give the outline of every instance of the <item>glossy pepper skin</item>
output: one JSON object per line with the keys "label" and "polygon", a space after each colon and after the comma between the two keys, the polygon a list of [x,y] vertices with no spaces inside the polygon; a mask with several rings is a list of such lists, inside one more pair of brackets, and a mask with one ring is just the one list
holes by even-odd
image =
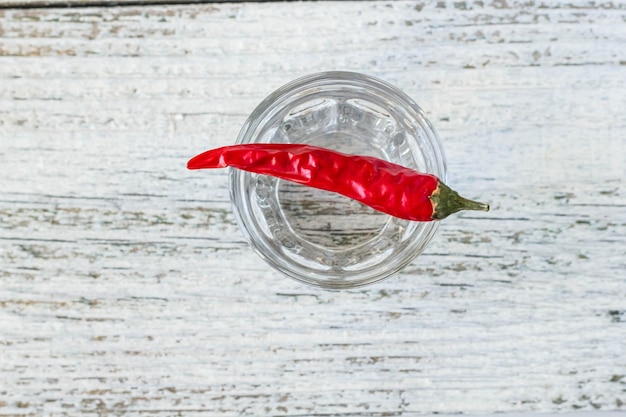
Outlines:
{"label": "glossy pepper skin", "polygon": [[228,166],[255,173],[269,175],[308,186],[341,194],[369,206],[374,209],[399,218],[415,221],[430,221],[444,218],[458,210],[489,210],[488,205],[462,198],[433,175],[420,173],[411,169],[377,158],[366,156],[345,154],[327,149],[303,144],[244,144],[223,147],[207,151],[192,158],[187,165],[188,169],[221,168]]}

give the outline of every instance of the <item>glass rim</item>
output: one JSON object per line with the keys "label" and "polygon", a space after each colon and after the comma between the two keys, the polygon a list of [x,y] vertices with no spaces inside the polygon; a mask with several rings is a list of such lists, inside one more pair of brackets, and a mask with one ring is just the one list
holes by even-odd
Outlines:
{"label": "glass rim", "polygon": [[[414,128],[425,134],[431,152],[437,166],[433,173],[445,182],[446,168],[445,156],[436,131],[417,103],[406,94],[393,85],[374,77],[360,73],[343,71],[331,71],[307,75],[292,81],[275,90],[257,105],[241,128],[236,143],[252,143],[258,138],[254,136],[260,126],[267,122],[266,117],[276,111],[288,105],[290,100],[309,91],[313,93],[323,91],[324,87],[337,86],[360,89],[369,94],[378,94],[403,111],[409,112],[419,125]],[[379,264],[375,264],[358,271],[353,280],[337,279],[331,274],[325,274],[318,270],[313,273],[304,266],[296,264],[277,255],[272,249],[270,243],[261,238],[258,232],[259,226],[249,206],[243,206],[251,203],[244,198],[245,177],[251,173],[231,169],[229,176],[231,200],[236,219],[246,239],[258,255],[272,267],[286,275],[303,283],[328,289],[336,289],[353,288],[372,284],[394,275],[403,269],[421,254],[434,235],[438,227],[438,221],[429,222],[415,239],[404,246],[395,257],[397,262],[387,265],[382,271]]]}

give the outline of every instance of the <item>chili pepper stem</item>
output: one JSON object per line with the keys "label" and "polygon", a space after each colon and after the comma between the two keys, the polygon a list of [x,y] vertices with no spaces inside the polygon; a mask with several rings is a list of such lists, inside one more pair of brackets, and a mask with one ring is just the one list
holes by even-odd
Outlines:
{"label": "chili pepper stem", "polygon": [[473,201],[460,196],[458,193],[439,181],[437,187],[431,196],[429,197],[433,205],[433,211],[432,218],[438,220],[443,219],[456,212],[463,210],[489,211],[489,204]]}

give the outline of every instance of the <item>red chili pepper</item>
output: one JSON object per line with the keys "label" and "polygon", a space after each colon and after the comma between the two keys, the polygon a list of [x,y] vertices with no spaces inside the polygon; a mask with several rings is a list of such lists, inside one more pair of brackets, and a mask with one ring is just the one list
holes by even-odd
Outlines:
{"label": "red chili pepper", "polygon": [[428,221],[442,219],[460,210],[476,210],[489,211],[488,205],[463,198],[440,181],[436,176],[420,173],[411,169],[374,157],[345,154],[323,148],[301,144],[245,144],[224,147],[207,151],[192,158],[187,165],[187,169],[222,168],[228,166],[255,173],[269,175],[320,189],[338,193],[358,201],[379,211],[404,219],[418,221]]}

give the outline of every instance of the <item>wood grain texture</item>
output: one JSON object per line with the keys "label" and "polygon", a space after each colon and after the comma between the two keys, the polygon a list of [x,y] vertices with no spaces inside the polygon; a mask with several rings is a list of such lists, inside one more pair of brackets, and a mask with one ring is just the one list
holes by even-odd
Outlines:
{"label": "wood grain texture", "polygon": [[[455,2],[287,3],[0,11],[0,415],[30,415],[377,416],[518,411],[626,410],[626,116],[626,28],[624,3]],[[270,91],[299,76],[330,69],[362,71],[394,83],[418,101],[438,130],[448,156],[449,184],[468,196],[492,202],[490,214],[462,214],[444,221],[429,249],[401,274],[372,287],[335,293],[306,287],[272,271],[247,246],[230,211],[226,172],[190,172],[183,169],[187,158],[202,150],[232,143],[247,115]]]}
{"label": "wood grain texture", "polygon": [[234,3],[241,3],[245,1],[241,0],[0,0],[0,9],[13,9],[72,8],[107,7],[124,7],[166,5],[181,5]]}

